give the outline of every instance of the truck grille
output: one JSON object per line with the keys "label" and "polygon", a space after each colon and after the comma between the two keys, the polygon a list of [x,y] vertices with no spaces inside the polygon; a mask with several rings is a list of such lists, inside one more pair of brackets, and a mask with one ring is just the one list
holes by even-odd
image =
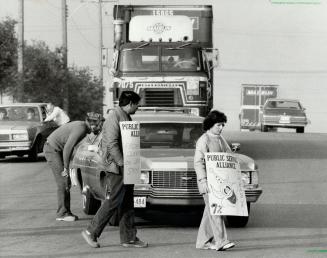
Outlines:
{"label": "truck grille", "polygon": [[162,188],[181,189],[198,189],[197,186],[197,180],[195,171],[153,171],[152,183],[154,188]]}
{"label": "truck grille", "polygon": [[9,134],[0,134],[0,141],[8,141],[9,139]]}
{"label": "truck grille", "polygon": [[180,96],[179,98],[180,93],[178,89],[145,89],[140,92],[144,102],[143,105],[146,106],[157,106],[161,107],[163,106],[168,107],[181,106],[182,104],[180,100],[179,102]]}

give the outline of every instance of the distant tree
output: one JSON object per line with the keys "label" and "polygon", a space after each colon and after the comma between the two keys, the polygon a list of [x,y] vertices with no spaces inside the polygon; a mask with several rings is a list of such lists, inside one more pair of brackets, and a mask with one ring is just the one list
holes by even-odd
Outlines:
{"label": "distant tree", "polygon": [[68,88],[69,114],[71,120],[84,119],[86,112],[93,111],[102,113],[103,89],[98,79],[86,68],[80,69],[74,67],[67,69],[63,68],[62,52],[60,48],[56,49],[55,51],[51,51],[47,45],[43,42],[33,42],[32,46],[26,46],[24,64],[25,68],[24,83],[24,101],[31,102],[46,102],[50,101],[63,108],[63,102],[65,94],[65,88]]}
{"label": "distant tree", "polygon": [[17,39],[15,36],[15,27],[16,21],[12,19],[7,17],[6,19],[0,22],[0,93],[3,93],[14,84],[16,83],[16,78],[17,74],[16,70],[17,64]]}
{"label": "distant tree", "polygon": [[[46,102],[50,101],[63,108],[63,102],[65,94],[65,89],[68,88],[69,115],[72,120],[81,119],[85,119],[85,113],[89,111],[93,111],[102,113],[103,87],[98,79],[92,75],[89,69],[79,69],[75,67],[64,70],[62,56],[62,49],[58,48],[53,51],[42,41],[34,41],[31,45],[25,44],[24,53],[24,72],[23,97],[22,101],[27,102]],[[0,24],[0,93],[6,92],[15,97],[20,91],[18,82],[17,63],[17,41],[14,30],[16,22],[8,18]]]}
{"label": "distant tree", "polygon": [[70,79],[68,80],[69,84],[69,115],[72,120],[84,120],[86,113],[91,111],[101,113],[102,115],[103,105],[103,95],[104,89],[97,77],[93,76],[89,69],[83,69],[71,68],[69,75]]}

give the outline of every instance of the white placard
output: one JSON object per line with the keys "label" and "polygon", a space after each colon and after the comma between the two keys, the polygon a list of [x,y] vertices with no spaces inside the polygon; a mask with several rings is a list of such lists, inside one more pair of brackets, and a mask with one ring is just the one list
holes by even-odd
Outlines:
{"label": "white placard", "polygon": [[124,184],[139,184],[140,182],[141,169],[140,148],[140,126],[139,122],[135,121],[124,121],[120,123],[121,134],[122,140],[123,153],[124,161]]}
{"label": "white placard", "polygon": [[231,153],[216,152],[205,153],[205,158],[209,191],[209,195],[210,213],[213,215],[225,215],[244,216],[248,216],[245,193],[243,187],[240,168],[238,161],[235,155]]}

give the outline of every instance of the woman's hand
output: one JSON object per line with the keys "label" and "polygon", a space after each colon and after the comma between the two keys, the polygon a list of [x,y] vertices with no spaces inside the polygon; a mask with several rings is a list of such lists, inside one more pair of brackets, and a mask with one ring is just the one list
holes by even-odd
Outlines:
{"label": "woman's hand", "polygon": [[198,186],[200,194],[205,194],[209,193],[209,189],[207,181],[207,179],[202,179],[200,180],[199,181]]}

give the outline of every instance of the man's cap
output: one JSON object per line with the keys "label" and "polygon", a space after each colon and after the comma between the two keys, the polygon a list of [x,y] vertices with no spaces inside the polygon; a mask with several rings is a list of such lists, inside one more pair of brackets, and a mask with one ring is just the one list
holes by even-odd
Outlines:
{"label": "man's cap", "polygon": [[102,119],[102,115],[98,113],[94,112],[88,112],[87,115],[86,119],[90,121],[95,121],[100,122]]}

